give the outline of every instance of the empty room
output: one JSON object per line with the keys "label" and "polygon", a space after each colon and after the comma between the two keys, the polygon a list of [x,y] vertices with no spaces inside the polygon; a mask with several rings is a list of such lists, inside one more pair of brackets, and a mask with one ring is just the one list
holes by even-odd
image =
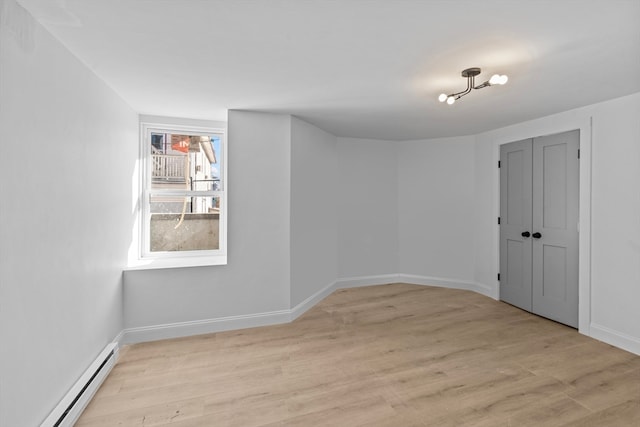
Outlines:
{"label": "empty room", "polygon": [[0,0],[0,426],[221,426],[225,427],[326,426],[640,426],[640,0],[397,0]]}

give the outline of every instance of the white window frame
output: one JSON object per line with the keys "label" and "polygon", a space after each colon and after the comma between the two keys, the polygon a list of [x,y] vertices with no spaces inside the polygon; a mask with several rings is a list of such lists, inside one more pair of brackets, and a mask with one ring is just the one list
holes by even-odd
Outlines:
{"label": "white window frame", "polygon": [[[181,267],[219,265],[227,265],[227,152],[226,129],[214,127],[188,125],[158,122],[140,121],[140,154],[139,169],[140,173],[139,186],[140,190],[139,194],[138,237],[138,260],[130,262],[129,269],[176,268]],[[209,135],[214,134],[220,137],[220,153],[215,154],[219,156],[220,172],[220,189],[215,191],[195,191],[185,190],[151,189],[151,142],[150,138],[152,133],[164,133],[171,134],[180,133],[192,135]],[[152,194],[156,195],[179,196],[194,196],[219,197],[220,201],[219,230],[219,250],[206,250],[151,252],[149,239],[151,214],[149,201]]]}

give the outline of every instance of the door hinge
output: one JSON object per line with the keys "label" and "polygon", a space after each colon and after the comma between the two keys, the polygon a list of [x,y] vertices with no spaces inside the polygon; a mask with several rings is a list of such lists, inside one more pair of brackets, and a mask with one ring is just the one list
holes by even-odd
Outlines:
{"label": "door hinge", "polygon": [[499,220],[497,222],[499,226],[501,223],[501,219],[499,216],[497,220]]}
{"label": "door hinge", "polygon": [[498,273],[497,276],[497,280],[500,281],[500,273]]}
{"label": "door hinge", "polygon": [[578,159],[580,159],[580,149],[578,149]]}
{"label": "door hinge", "polygon": [[501,162],[499,159],[498,164],[498,168],[501,168]]}

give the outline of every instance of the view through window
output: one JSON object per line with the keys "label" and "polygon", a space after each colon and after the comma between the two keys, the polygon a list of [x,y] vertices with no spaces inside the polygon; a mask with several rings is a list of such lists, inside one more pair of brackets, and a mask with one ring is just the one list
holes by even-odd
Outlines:
{"label": "view through window", "polygon": [[147,169],[145,178],[144,245],[143,255],[152,256],[162,255],[171,256],[206,251],[210,251],[214,254],[223,248],[224,202],[223,161],[224,137],[222,133],[195,131],[180,129],[155,129],[149,128],[146,132]]}

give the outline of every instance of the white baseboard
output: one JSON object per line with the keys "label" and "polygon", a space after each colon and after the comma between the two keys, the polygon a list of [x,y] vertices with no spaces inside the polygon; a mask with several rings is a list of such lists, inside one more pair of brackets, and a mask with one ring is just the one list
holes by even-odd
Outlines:
{"label": "white baseboard", "polygon": [[590,323],[590,336],[593,338],[635,354],[640,355],[640,339],[628,335],[594,323]]}
{"label": "white baseboard", "polygon": [[296,319],[332,293],[337,289],[337,281],[329,284],[322,289],[318,291],[294,307],[290,311],[290,322]]}
{"label": "white baseboard", "polygon": [[261,313],[217,318],[167,324],[156,325],[145,327],[129,328],[124,330],[122,343],[128,344],[174,338],[218,332],[287,323],[290,321],[290,310],[277,311]]}
{"label": "white baseboard", "polygon": [[329,284],[289,310],[283,310],[271,312],[217,318],[133,328],[126,329],[118,335],[117,341],[121,344],[130,344],[167,339],[232,330],[286,323],[293,321],[310,309],[337,289],[393,283],[397,282],[398,275],[391,274],[387,275],[364,276],[339,279],[335,282]]}
{"label": "white baseboard", "polygon": [[318,301],[327,296],[336,289],[352,288],[366,286],[380,285],[396,283],[403,283],[426,286],[432,286],[473,291],[497,300],[498,296],[497,291],[487,285],[476,282],[427,276],[404,274],[390,274],[341,278],[337,279],[333,285],[333,289],[316,301]]}
{"label": "white baseboard", "polygon": [[125,329],[113,340],[121,344],[129,344],[203,334],[285,323],[295,320],[322,300],[338,289],[378,285],[402,282],[412,284],[444,287],[471,290],[491,297],[491,291],[489,287],[476,283],[423,276],[400,274],[385,274],[383,275],[359,276],[354,277],[340,278],[329,284],[289,310],[217,318]]}
{"label": "white baseboard", "polygon": [[411,284],[470,290],[493,298],[491,289],[487,286],[478,283],[472,282],[424,276],[401,274],[386,274],[382,275],[361,276],[341,278],[329,284],[289,310],[217,318],[125,329],[119,336],[119,343],[128,344],[174,338],[232,330],[286,323],[295,320],[322,300],[338,289],[350,288],[388,284],[401,282]]}
{"label": "white baseboard", "polygon": [[118,348],[121,348],[124,343],[124,340],[125,330],[121,330],[112,341]]}
{"label": "white baseboard", "polygon": [[397,274],[387,274],[383,275],[361,276],[342,278],[336,279],[336,289],[348,288],[352,288],[366,286],[381,285],[386,284],[397,283],[399,275]]}
{"label": "white baseboard", "polygon": [[340,278],[326,286],[306,299],[302,302],[298,304],[290,310],[291,314],[291,321],[295,320],[322,300],[338,289],[353,288],[357,287],[378,285],[396,283],[399,275],[393,274],[386,274],[388,275],[363,276],[344,278]]}
{"label": "white baseboard", "polygon": [[[489,286],[477,282],[408,274],[387,274],[383,275],[362,276],[341,278],[329,284],[289,310],[284,310],[253,314],[218,318],[126,329],[113,340],[120,345],[174,338],[246,328],[288,323],[298,318],[336,290],[340,289],[396,283],[404,283],[427,286],[432,286],[473,291],[494,299],[498,299],[497,291]],[[588,336],[636,354],[640,355],[640,342],[638,338],[627,335],[603,326],[592,323]]]}
{"label": "white baseboard", "polygon": [[489,297],[495,299],[494,292],[489,286],[480,283],[462,280],[458,280],[426,276],[403,274],[398,274],[398,282],[420,285],[440,287],[473,291],[475,292]]}

